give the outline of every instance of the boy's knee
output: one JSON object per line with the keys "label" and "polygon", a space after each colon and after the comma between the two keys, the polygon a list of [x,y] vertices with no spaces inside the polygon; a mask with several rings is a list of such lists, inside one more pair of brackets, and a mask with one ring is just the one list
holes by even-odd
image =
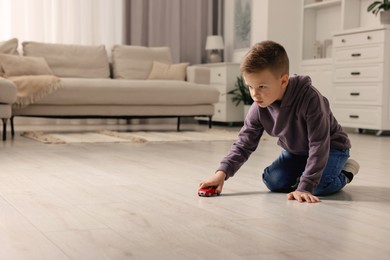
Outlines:
{"label": "boy's knee", "polygon": [[279,173],[275,171],[271,173],[268,166],[266,169],[265,167],[262,177],[263,181],[267,188],[272,192],[288,192],[292,191],[292,185],[284,178],[283,174],[279,174]]}

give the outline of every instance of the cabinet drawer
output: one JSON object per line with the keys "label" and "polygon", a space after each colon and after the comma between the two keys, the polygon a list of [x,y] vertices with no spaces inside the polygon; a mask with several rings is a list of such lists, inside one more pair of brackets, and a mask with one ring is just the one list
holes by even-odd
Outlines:
{"label": "cabinet drawer", "polygon": [[226,67],[214,67],[216,68],[211,68],[210,73],[210,82],[211,84],[215,83],[220,84],[226,84]]}
{"label": "cabinet drawer", "polygon": [[382,105],[382,83],[370,83],[364,85],[356,86],[355,84],[351,85],[336,84],[334,90],[333,96],[333,100],[335,104],[344,104],[367,105]]}
{"label": "cabinet drawer", "polygon": [[382,81],[383,79],[383,64],[381,63],[379,64],[363,66],[355,66],[341,67],[339,66],[335,68],[334,73],[334,81],[337,82],[357,82],[378,81]]}
{"label": "cabinet drawer", "polygon": [[224,103],[218,103],[214,105],[214,110],[213,121],[219,121],[223,122],[226,121],[226,104]]}
{"label": "cabinet drawer", "polygon": [[336,47],[347,46],[362,45],[376,43],[383,43],[385,38],[385,30],[378,30],[374,31],[371,31],[358,33],[339,35],[334,36],[333,41],[333,46]]}
{"label": "cabinet drawer", "polygon": [[337,107],[337,106],[333,108],[333,113],[340,124],[345,127],[367,128],[370,129],[381,129],[381,123],[382,109],[379,107]]}
{"label": "cabinet drawer", "polygon": [[244,119],[243,113],[244,115],[243,107],[242,105],[238,106],[236,106],[231,102],[228,102],[224,103],[218,103],[214,105],[214,115],[212,120],[214,121],[221,122],[242,122]]}
{"label": "cabinet drawer", "polygon": [[377,45],[372,45],[364,47],[346,48],[335,48],[334,53],[334,62],[337,64],[343,63],[362,62],[384,62],[384,44],[375,44]]}

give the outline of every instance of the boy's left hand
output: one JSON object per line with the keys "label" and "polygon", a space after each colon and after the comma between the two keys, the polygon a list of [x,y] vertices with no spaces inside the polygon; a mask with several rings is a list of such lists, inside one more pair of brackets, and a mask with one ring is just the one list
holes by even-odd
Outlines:
{"label": "boy's left hand", "polygon": [[320,202],[320,199],[317,197],[308,192],[295,191],[287,194],[287,199],[290,200],[294,200],[294,199],[298,201],[299,202],[303,202],[305,201],[309,203],[313,203]]}

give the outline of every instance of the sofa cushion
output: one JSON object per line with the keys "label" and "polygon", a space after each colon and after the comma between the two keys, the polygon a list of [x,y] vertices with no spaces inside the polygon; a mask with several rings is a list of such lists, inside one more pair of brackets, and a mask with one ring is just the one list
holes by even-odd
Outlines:
{"label": "sofa cushion", "polygon": [[217,102],[219,97],[219,92],[215,87],[187,82],[168,80],[155,80],[151,81],[143,80],[126,80],[96,79],[62,78],[62,88],[40,100],[35,104],[72,105],[141,105],[147,106],[150,105],[183,105],[212,104]]}
{"label": "sofa cushion", "polygon": [[33,56],[44,57],[52,70],[56,76],[63,77],[95,78],[110,78],[109,64],[106,50],[104,45],[96,46],[77,45],[65,44],[42,43],[34,42],[22,42],[24,55],[29,56]]}
{"label": "sofa cushion", "polygon": [[41,57],[27,57],[16,55],[0,54],[0,63],[5,73],[5,76],[9,77],[13,76],[32,75],[53,75],[52,71],[49,67],[45,59]]}
{"label": "sofa cushion", "polygon": [[[12,38],[12,39],[5,41],[0,42],[0,54],[9,54],[18,55],[18,50],[17,52],[18,45],[18,41],[16,38]],[[1,65],[1,59],[0,61],[0,77],[3,76],[4,72]]]}
{"label": "sofa cushion", "polygon": [[188,67],[189,63],[169,64],[162,63],[160,62],[154,61],[153,64],[152,69],[148,77],[149,80],[161,79],[168,80],[177,80],[184,81],[186,76],[186,68]]}
{"label": "sofa cushion", "polygon": [[147,79],[152,69],[153,61],[157,61],[162,63],[171,64],[172,62],[170,50],[168,47],[146,47],[140,46],[118,45],[114,45],[112,51],[113,77],[116,79]]}
{"label": "sofa cushion", "polygon": [[12,38],[12,39],[5,41],[0,42],[0,53],[5,54],[12,54],[17,55],[18,53],[17,49],[18,47],[18,41],[16,38]]}

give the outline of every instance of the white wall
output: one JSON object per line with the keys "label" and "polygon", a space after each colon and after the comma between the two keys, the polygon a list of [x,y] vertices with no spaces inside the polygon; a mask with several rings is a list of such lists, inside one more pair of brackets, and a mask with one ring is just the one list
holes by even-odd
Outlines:
{"label": "white wall", "polygon": [[[301,17],[301,4],[300,0],[252,0],[252,20],[251,45],[264,40],[273,40],[283,45],[288,53],[290,60],[290,73],[298,73],[301,27],[300,29]],[[226,0],[225,3],[224,34],[225,46],[225,61],[230,62],[240,62],[247,49],[233,50],[234,24],[234,6],[235,0]]]}
{"label": "white wall", "polygon": [[[301,21],[302,15],[301,4],[301,0],[270,0],[269,7],[268,21],[269,21],[268,31],[268,35],[269,39],[278,42],[284,46],[288,54],[290,61],[290,74],[297,73],[299,72],[300,55],[299,54],[301,42]],[[253,1],[257,2],[256,0]]]}
{"label": "white wall", "polygon": [[370,13],[367,12],[367,7],[374,1],[370,0],[361,0],[360,15],[360,26],[362,27],[369,26],[373,26],[380,25],[379,13],[376,17],[374,14]]}

